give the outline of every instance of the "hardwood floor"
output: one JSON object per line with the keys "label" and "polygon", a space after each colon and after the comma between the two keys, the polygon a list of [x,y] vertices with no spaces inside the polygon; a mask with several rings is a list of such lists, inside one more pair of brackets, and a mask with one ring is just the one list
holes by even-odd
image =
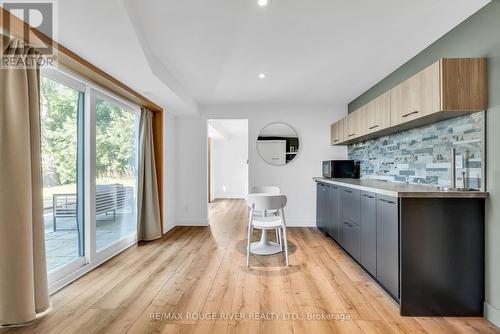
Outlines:
{"label": "hardwood floor", "polygon": [[[251,333],[496,333],[500,330],[482,318],[412,318],[399,316],[397,305],[331,240],[326,238],[315,228],[289,228],[290,267],[285,267],[282,255],[263,257],[252,256],[250,270],[245,265],[246,208],[242,200],[225,200],[212,202],[210,210],[210,227],[177,227],[162,239],[131,248],[81,278],[52,296],[52,313],[25,328],[0,329],[1,333]],[[321,318],[317,320],[309,320],[307,315]],[[322,320],[322,315],[333,319]]]}

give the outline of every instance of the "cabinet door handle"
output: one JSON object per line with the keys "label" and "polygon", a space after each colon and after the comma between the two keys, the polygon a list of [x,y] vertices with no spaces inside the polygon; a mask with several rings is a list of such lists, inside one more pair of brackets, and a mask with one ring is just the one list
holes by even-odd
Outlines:
{"label": "cabinet door handle", "polygon": [[364,194],[362,196],[370,199],[374,199],[375,197],[370,195]]}
{"label": "cabinet door handle", "polygon": [[404,118],[405,118],[413,114],[417,114],[420,112],[418,111],[413,111],[408,113],[401,116],[403,117]]}
{"label": "cabinet door handle", "polygon": [[335,140],[334,141],[334,142],[338,142],[340,140],[337,139]]}
{"label": "cabinet door handle", "polygon": [[343,190],[347,193],[354,193],[350,190]]}
{"label": "cabinet door handle", "polygon": [[354,136],[356,134],[354,133],[350,134],[349,133],[348,137]]}
{"label": "cabinet door handle", "polygon": [[396,202],[383,199],[379,199],[379,201],[384,202],[390,204],[396,204]]}
{"label": "cabinet door handle", "polygon": [[350,227],[354,226],[353,225],[347,222],[344,222],[344,224]]}
{"label": "cabinet door handle", "polygon": [[375,125],[370,127],[369,126],[369,130],[375,129],[375,128],[379,127],[379,125]]}

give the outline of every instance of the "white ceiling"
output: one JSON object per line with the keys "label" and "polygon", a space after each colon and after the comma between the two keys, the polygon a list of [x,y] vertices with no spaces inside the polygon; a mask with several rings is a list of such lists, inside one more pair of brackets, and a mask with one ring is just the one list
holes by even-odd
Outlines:
{"label": "white ceiling", "polygon": [[[359,95],[485,5],[490,0],[273,0],[267,8],[258,7],[255,0],[100,0],[60,0],[60,25],[59,34],[61,43],[146,96],[177,114],[196,113],[199,105],[233,103],[320,104],[343,105]],[[257,77],[261,71],[268,75],[263,81]]]}

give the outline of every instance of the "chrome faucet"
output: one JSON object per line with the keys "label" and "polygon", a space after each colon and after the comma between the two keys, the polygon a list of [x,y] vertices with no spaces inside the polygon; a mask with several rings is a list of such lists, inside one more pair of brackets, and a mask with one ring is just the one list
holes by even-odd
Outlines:
{"label": "chrome faucet", "polygon": [[456,148],[452,148],[451,151],[451,188],[454,189],[456,188]]}

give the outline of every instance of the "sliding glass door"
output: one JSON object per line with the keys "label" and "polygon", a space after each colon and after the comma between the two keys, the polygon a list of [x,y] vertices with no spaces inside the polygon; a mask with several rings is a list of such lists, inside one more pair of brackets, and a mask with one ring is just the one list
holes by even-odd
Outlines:
{"label": "sliding glass door", "polygon": [[66,72],[52,68],[42,69],[40,88],[44,215],[47,267],[50,285],[57,289],[136,242],[137,173],[138,131],[139,108],[132,105]]}
{"label": "sliding glass door", "polygon": [[67,272],[66,268],[78,268],[84,265],[84,229],[82,181],[83,169],[83,139],[81,130],[84,108],[84,85],[74,83],[62,76],[42,76],[40,84],[42,161],[44,216],[47,268],[54,278],[64,276]]}
{"label": "sliding glass door", "polygon": [[95,100],[96,145],[95,164],[96,177],[95,194],[95,220],[96,248],[98,252],[109,247],[119,241],[136,235],[137,226],[136,217],[137,162],[138,114],[125,105],[108,96],[97,94]]}

